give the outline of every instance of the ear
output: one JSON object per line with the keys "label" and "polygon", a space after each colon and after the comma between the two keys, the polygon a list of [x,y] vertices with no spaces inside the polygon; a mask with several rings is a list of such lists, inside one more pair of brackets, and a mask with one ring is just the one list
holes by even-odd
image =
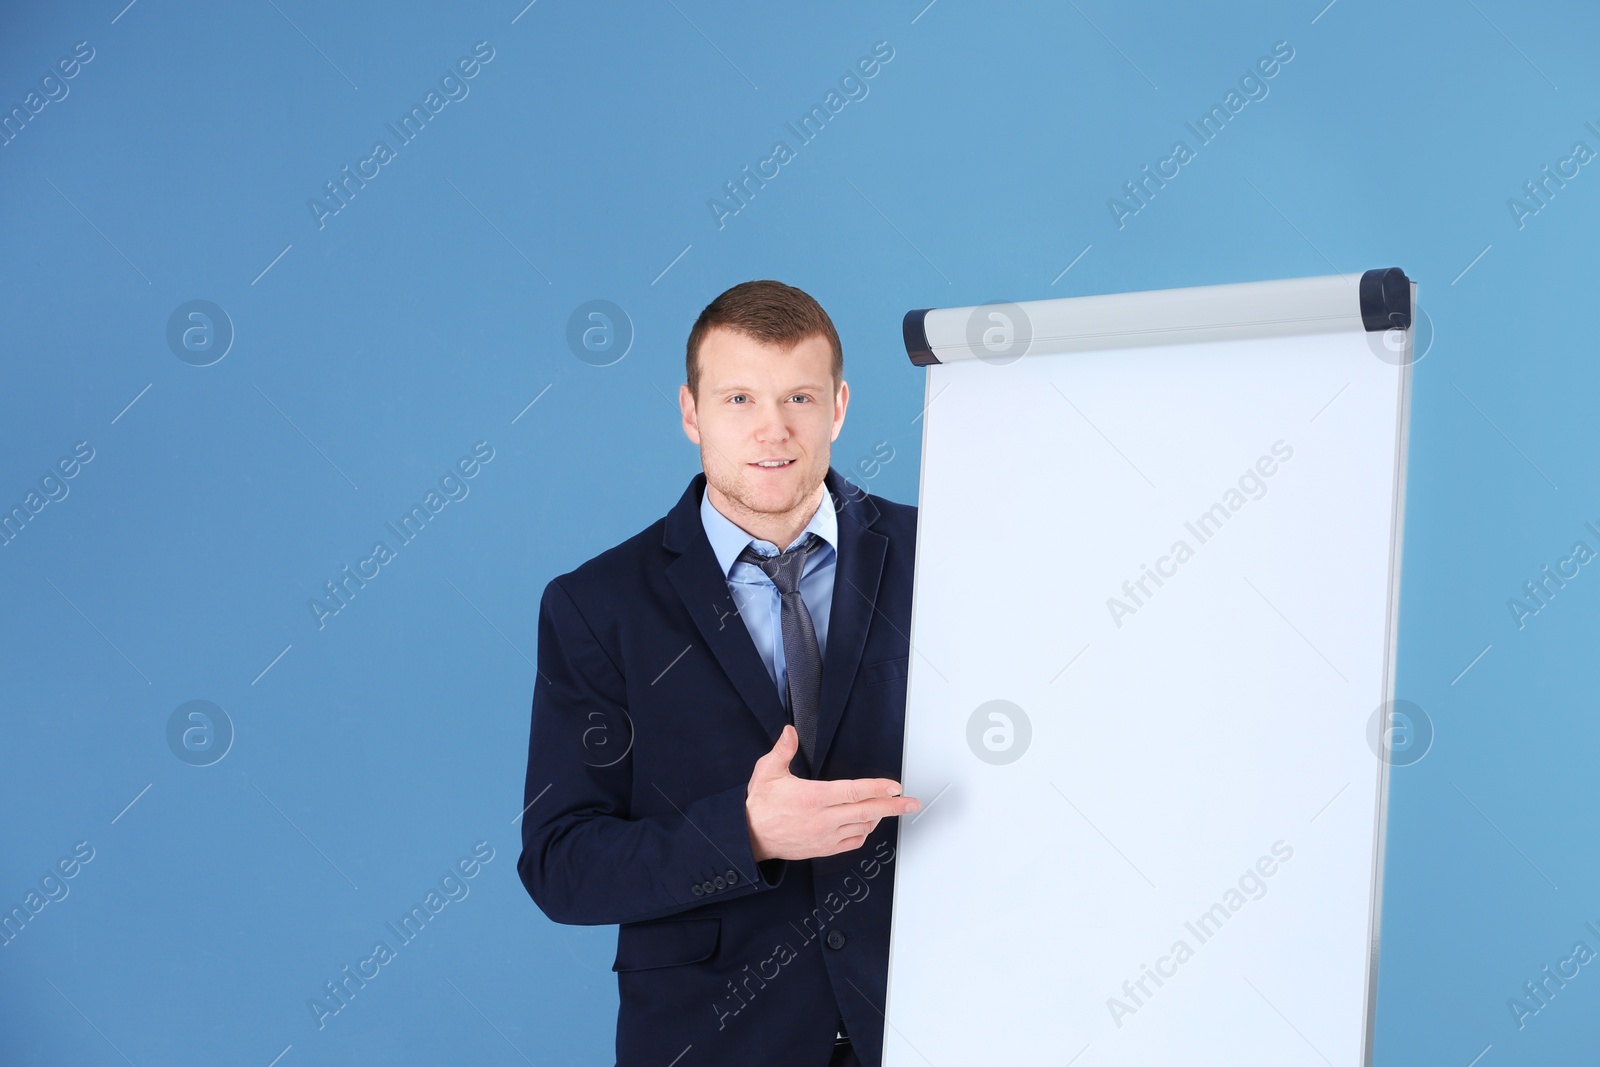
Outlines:
{"label": "ear", "polygon": [[680,385],[679,399],[683,430],[690,441],[697,445],[702,444],[698,424],[695,397],[685,382]]}
{"label": "ear", "polygon": [[849,398],[849,392],[848,383],[841,378],[840,387],[835,399],[835,405],[833,419],[832,433],[830,441],[836,440],[842,430]]}

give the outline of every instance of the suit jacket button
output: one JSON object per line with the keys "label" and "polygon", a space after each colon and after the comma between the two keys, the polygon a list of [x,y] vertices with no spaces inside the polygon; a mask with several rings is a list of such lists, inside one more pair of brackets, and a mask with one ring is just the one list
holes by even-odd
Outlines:
{"label": "suit jacket button", "polygon": [[713,882],[708,880],[703,882],[701,886],[703,892],[708,893],[712,892],[715,888]]}
{"label": "suit jacket button", "polygon": [[731,885],[737,881],[738,877],[738,871],[731,869],[726,872],[725,877],[728,884]]}
{"label": "suit jacket button", "polygon": [[695,896],[699,896],[703,895],[704,891],[703,887],[699,884],[692,885],[692,891]]}
{"label": "suit jacket button", "polygon": [[715,888],[719,890],[726,888],[727,882],[723,875],[718,875],[714,880]]}
{"label": "suit jacket button", "polygon": [[842,948],[846,942],[846,937],[843,932],[836,929],[829,932],[826,939],[826,942],[830,948],[837,950]]}

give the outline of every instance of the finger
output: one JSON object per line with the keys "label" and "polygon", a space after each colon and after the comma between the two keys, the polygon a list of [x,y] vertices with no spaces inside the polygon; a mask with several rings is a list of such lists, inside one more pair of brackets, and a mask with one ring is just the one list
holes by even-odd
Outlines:
{"label": "finger", "polygon": [[846,824],[840,827],[838,831],[840,842],[854,840],[857,844],[848,847],[855,847],[870,837],[877,827],[877,820],[869,822],[861,822]]}
{"label": "finger", "polygon": [[797,735],[793,726],[785,724],[777,741],[769,752],[758,759],[754,769],[756,777],[760,779],[775,779],[791,776],[790,764],[798,746]]}
{"label": "finger", "polygon": [[860,848],[865,842],[868,836],[864,833],[854,833],[835,842],[833,854]]}
{"label": "finger", "polygon": [[899,816],[920,811],[920,802],[914,797],[893,796],[876,798],[850,803],[837,805],[829,809],[828,814],[842,825],[864,822],[872,822],[882,818]]}
{"label": "finger", "polygon": [[879,797],[897,797],[903,793],[903,787],[895,780],[883,778],[863,778],[831,781],[826,783],[825,802],[831,804],[847,804]]}

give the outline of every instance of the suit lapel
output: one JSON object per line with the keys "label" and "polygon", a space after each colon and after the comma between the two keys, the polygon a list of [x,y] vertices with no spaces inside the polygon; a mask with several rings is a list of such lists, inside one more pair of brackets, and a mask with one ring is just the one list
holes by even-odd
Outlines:
{"label": "suit lapel", "polygon": [[[710,651],[774,744],[788,720],[780,697],[727,588],[726,579],[705,534],[699,511],[706,480],[704,473],[697,474],[666,518],[663,545],[678,556],[666,568],[667,577],[683,602]],[[875,606],[888,539],[868,529],[879,513],[864,492],[849,484],[830,467],[824,482],[837,511],[837,559],[819,705],[814,766],[821,766],[836,733],[848,693],[859,666],[866,634]]]}
{"label": "suit lapel", "polygon": [[667,516],[664,546],[680,554],[665,568],[668,578],[683,602],[703,639],[749,709],[761,722],[770,740],[775,743],[788,719],[781,699],[728,590],[726,580],[707,537],[698,512],[706,479],[703,472],[695,476],[682,498]]}
{"label": "suit lapel", "polygon": [[838,550],[819,703],[814,767],[822,767],[842,717],[845,703],[859,667],[868,629],[875,607],[888,539],[869,528],[879,511],[862,490],[845,481],[830,467],[825,483],[834,500],[838,519]]}

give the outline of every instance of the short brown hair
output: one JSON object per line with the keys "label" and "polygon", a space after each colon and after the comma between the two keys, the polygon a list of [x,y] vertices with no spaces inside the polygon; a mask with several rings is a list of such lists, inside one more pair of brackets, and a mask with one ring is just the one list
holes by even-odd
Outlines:
{"label": "short brown hair", "polygon": [[754,280],[738,284],[724,291],[702,310],[689,335],[686,348],[686,367],[687,383],[693,395],[698,396],[698,350],[706,334],[714,327],[726,327],[763,343],[788,348],[810,337],[821,336],[830,344],[832,352],[831,376],[835,395],[842,381],[843,361],[841,344],[832,320],[816,300],[801,290],[774,280]]}

